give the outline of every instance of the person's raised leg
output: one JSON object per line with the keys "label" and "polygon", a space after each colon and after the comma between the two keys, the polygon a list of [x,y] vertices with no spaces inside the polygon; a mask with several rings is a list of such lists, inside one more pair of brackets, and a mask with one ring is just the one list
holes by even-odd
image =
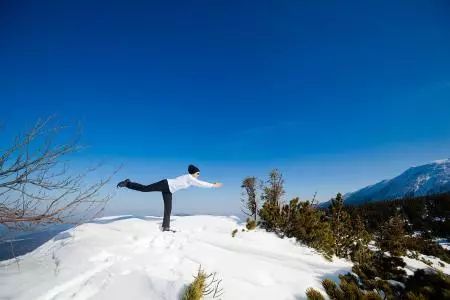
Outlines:
{"label": "person's raised leg", "polygon": [[164,204],[164,213],[163,222],[162,224],[163,230],[166,230],[170,228],[170,218],[172,207],[172,193],[168,192],[164,192],[162,193]]}
{"label": "person's raised leg", "polygon": [[127,187],[127,188],[143,192],[149,192],[158,191],[162,192],[166,191],[166,182],[167,181],[163,180],[147,185],[143,185],[139,183],[133,182],[132,182],[128,179],[124,181],[123,181],[118,184],[118,187]]}

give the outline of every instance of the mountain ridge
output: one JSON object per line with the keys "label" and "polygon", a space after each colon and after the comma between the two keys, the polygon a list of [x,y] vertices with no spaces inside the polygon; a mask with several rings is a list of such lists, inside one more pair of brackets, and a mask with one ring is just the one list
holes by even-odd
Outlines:
{"label": "mountain ridge", "polygon": [[[399,175],[391,179],[385,179],[378,182],[360,189],[354,192],[346,193],[344,197],[345,204],[355,205],[363,203],[397,199],[409,196],[414,197],[450,192],[450,158],[446,159],[436,160],[426,164],[417,166],[413,166],[407,169]],[[319,204],[323,207],[328,205],[330,201]]]}

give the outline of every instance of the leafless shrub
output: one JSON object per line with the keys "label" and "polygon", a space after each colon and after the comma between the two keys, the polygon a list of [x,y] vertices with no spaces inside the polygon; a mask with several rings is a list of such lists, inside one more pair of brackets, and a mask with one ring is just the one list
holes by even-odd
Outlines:
{"label": "leafless shrub", "polygon": [[98,169],[99,165],[83,172],[74,174],[73,170],[69,169],[68,158],[82,148],[78,142],[78,134],[74,134],[72,138],[65,139],[61,132],[68,127],[52,125],[54,117],[39,121],[26,133],[17,135],[11,145],[5,149],[0,149],[0,224],[9,229],[23,229],[51,223],[70,223],[77,224],[96,217],[102,212],[107,202],[111,198],[111,194],[101,195],[100,191],[106,185],[117,170],[110,176],[91,184],[85,184],[86,177]]}

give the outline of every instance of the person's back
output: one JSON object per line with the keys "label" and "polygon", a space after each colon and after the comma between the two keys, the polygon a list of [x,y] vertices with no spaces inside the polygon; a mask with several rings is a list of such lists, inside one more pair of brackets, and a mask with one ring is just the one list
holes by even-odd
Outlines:
{"label": "person's back", "polygon": [[177,177],[173,179],[167,179],[169,186],[170,191],[173,193],[181,189],[184,189],[194,185],[194,186],[211,188],[215,186],[214,184],[205,181],[201,181],[196,178],[190,174],[186,174]]}

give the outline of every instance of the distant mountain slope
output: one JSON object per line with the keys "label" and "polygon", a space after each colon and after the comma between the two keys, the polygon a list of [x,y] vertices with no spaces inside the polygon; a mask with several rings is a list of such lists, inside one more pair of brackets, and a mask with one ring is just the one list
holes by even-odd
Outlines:
{"label": "distant mountain slope", "polygon": [[389,180],[385,180],[370,186],[361,189],[353,193],[349,193],[344,196],[346,204],[357,204],[372,201],[394,199],[401,198],[407,196],[420,196],[441,193],[450,191],[450,159],[436,161],[427,164],[410,168],[398,176]]}

